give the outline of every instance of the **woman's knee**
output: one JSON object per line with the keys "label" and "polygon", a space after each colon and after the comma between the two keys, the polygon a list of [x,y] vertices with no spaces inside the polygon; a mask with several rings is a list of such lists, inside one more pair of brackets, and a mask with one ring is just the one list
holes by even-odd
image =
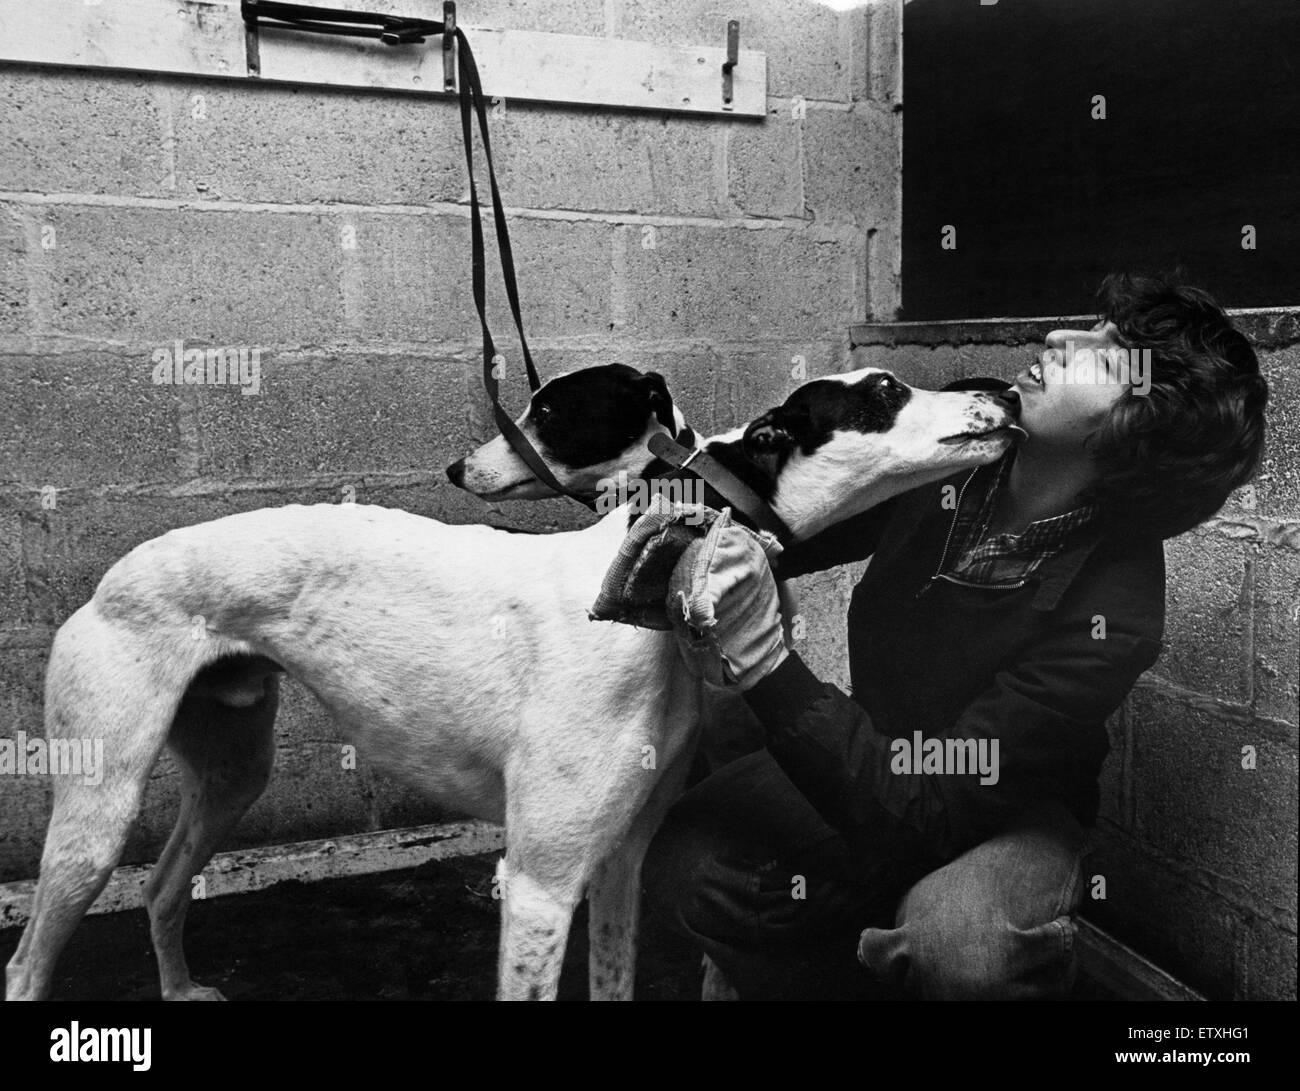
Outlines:
{"label": "woman's knee", "polygon": [[1070,817],[1049,812],[1032,814],[1024,824],[982,844],[917,882],[902,899],[893,929],[868,929],[861,935],[860,960],[877,976],[917,997],[940,999],[1062,999],[1072,988],[1075,970],[1073,913],[1080,900],[1082,832]]}
{"label": "woman's knee", "polygon": [[1073,984],[1075,923],[1069,916],[1062,916],[1029,928],[1018,927],[1003,919],[945,921],[936,918],[911,926],[911,949],[904,986],[908,993],[926,999],[959,1000],[1046,1000],[1067,998]]}

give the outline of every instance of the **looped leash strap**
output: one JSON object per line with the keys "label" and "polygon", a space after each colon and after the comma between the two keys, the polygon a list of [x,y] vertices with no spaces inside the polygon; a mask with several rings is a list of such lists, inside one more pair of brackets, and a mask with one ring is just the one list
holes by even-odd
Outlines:
{"label": "looped leash strap", "polygon": [[771,533],[784,546],[792,540],[792,533],[784,522],[760,496],[737,476],[701,448],[689,450],[662,433],[655,433],[648,441],[648,448],[656,457],[680,470],[690,470],[731,503],[735,510],[747,518],[757,529]]}
{"label": "looped leash strap", "polygon": [[458,26],[455,31],[457,40],[462,128],[470,190],[472,250],[473,295],[483,334],[483,379],[499,431],[537,478],[558,494],[566,495],[592,509],[594,504],[561,484],[500,403],[496,350],[486,317],[485,280],[485,246],[480,214],[480,204],[473,166],[472,119],[477,117],[488,175],[499,254],[507,297],[518,335],[530,390],[535,391],[541,386],[523,328],[515,266],[504,209],[495,175],[481,81],[467,38]]}
{"label": "looped leash strap", "polygon": [[[539,480],[558,494],[566,495],[593,509],[594,504],[561,484],[501,404],[497,354],[486,316],[486,260],[478,191],[474,173],[472,136],[473,120],[477,117],[488,175],[498,249],[507,298],[518,335],[530,392],[542,386],[524,334],[514,259],[492,157],[484,97],[480,77],[467,36],[459,26],[454,27],[459,75],[459,99],[471,203],[472,263],[473,296],[483,335],[483,380],[500,433]],[[425,37],[445,34],[444,22],[262,0],[242,0],[242,16],[248,24],[326,34],[379,39],[390,45],[424,42]]]}

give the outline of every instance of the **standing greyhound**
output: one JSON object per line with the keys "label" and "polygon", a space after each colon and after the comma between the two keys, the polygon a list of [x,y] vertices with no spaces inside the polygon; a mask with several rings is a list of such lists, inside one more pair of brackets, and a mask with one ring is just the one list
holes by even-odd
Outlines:
{"label": "standing greyhound", "polygon": [[[641,858],[664,812],[682,788],[701,707],[701,688],[680,662],[672,633],[590,622],[587,613],[628,528],[628,510],[621,507],[585,530],[541,536],[442,523],[396,510],[360,505],[290,506],[243,513],[168,533],[136,548],[108,571],[92,597],[57,632],[46,676],[45,716],[48,739],[103,739],[105,770],[98,786],[59,777],[30,920],[7,970],[7,997],[45,997],[60,951],[118,861],[159,751],[170,745],[184,776],[179,820],[144,889],[165,999],[221,999],[191,980],[181,940],[192,880],[269,780],[280,671],[292,675],[317,697],[369,760],[449,807],[506,825],[498,998],[554,999],[572,912],[585,891],[591,906],[590,986],[592,998],[627,999],[632,995]],[[706,442],[707,451],[758,491],[798,540],[902,491],[997,458],[1013,440],[1014,415],[990,394],[915,391],[877,369],[807,383],[748,427]],[[683,432],[662,377],[615,365],[563,375],[536,391],[518,425],[566,488],[592,497],[616,471],[651,472],[650,435]],[[491,500],[548,494],[504,440],[496,438],[448,470],[453,482]]]}

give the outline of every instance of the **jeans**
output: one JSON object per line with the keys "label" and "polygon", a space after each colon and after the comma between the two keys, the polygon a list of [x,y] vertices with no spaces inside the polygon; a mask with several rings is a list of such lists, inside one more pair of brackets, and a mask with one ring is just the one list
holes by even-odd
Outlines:
{"label": "jeans", "polygon": [[1049,801],[1026,812],[1011,828],[939,867],[891,856],[887,845],[874,855],[851,849],[823,820],[764,749],[729,763],[690,789],[671,810],[649,848],[643,870],[647,906],[673,930],[698,945],[744,999],[1060,999],[1068,995],[1074,980],[1073,913],[1082,895],[1083,828],[1063,806]]}

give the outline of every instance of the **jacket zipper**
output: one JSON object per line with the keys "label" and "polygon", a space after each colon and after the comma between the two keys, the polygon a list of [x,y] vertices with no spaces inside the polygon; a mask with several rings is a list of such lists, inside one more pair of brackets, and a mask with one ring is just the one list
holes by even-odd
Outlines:
{"label": "jacket zipper", "polygon": [[939,562],[934,573],[915,595],[913,599],[918,599],[931,588],[942,573],[957,521],[961,511],[965,491],[973,478],[978,471],[978,467],[970,472],[959,491],[953,517]]}

